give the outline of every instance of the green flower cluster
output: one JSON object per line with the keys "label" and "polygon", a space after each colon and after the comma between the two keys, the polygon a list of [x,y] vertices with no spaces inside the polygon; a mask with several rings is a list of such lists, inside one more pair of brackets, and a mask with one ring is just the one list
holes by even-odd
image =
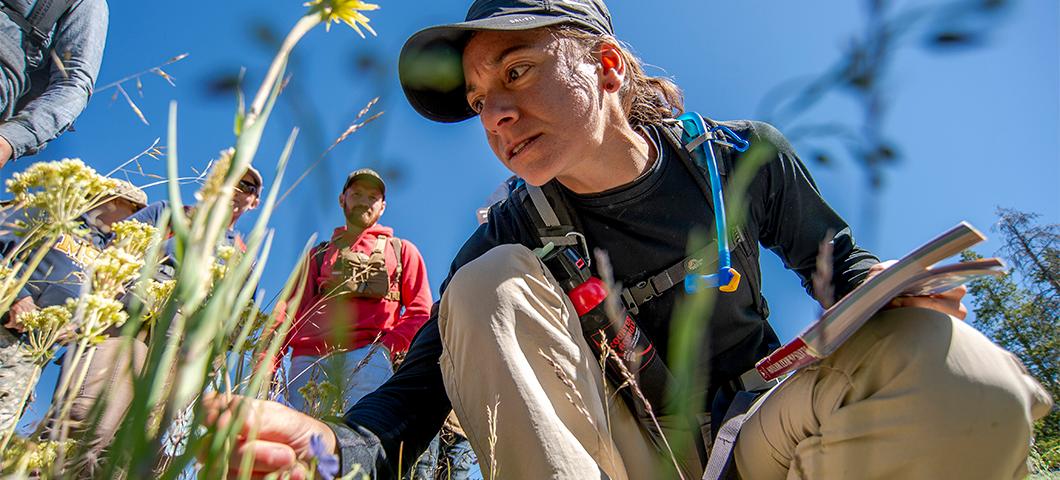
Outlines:
{"label": "green flower cluster", "polygon": [[124,324],[128,317],[127,313],[123,309],[122,303],[114,299],[95,293],[90,293],[77,298],[67,299],[66,308],[78,315],[80,319],[80,330],[79,334],[81,338],[91,344],[98,344],[108,338],[102,334],[112,327],[119,327]]}
{"label": "green flower cluster", "polygon": [[316,418],[323,418],[329,416],[341,416],[344,410],[342,396],[338,386],[326,380],[318,382],[314,379],[311,379],[302,387],[297,390],[305,400],[307,414]]}
{"label": "green flower cluster", "polygon": [[7,471],[13,468],[25,472],[41,472],[52,467],[58,456],[60,450],[68,451],[72,444],[69,440],[61,442],[55,441],[33,442],[22,437],[14,436],[6,449],[4,457],[0,464],[0,469]]}
{"label": "green flower cluster", "polygon": [[128,220],[115,223],[111,227],[114,237],[110,245],[122,249],[131,254],[140,258],[144,257],[150,248],[154,246],[156,238],[157,228],[151,225],[135,220]]}
{"label": "green flower cluster", "polygon": [[28,353],[40,364],[45,364],[53,355],[53,346],[65,328],[69,325],[72,316],[70,310],[63,306],[50,306],[45,308],[26,313],[18,318],[27,331],[28,341]]}
{"label": "green flower cluster", "polygon": [[124,292],[125,285],[135,279],[143,265],[142,258],[134,255],[121,248],[113,247],[107,247],[90,265],[91,291],[97,295],[109,298],[114,298]]}
{"label": "green flower cluster", "polygon": [[239,262],[242,253],[236,248],[230,245],[219,246],[216,252],[216,261],[211,268],[212,281],[215,283],[221,280],[228,272],[232,266]]}
{"label": "green flower cluster", "polygon": [[175,280],[170,280],[161,282],[154,280],[150,280],[145,284],[144,294],[142,300],[145,308],[144,315],[144,322],[149,325],[155,321],[160,316],[165,305],[173,292],[175,284]]}
{"label": "green flower cluster", "polygon": [[231,167],[231,162],[234,156],[235,152],[234,148],[227,148],[219,153],[218,159],[214,160],[210,169],[200,189],[196,192],[195,197],[200,203],[205,203],[209,200],[218,198],[222,191],[225,179]]}
{"label": "green flower cluster", "polygon": [[45,221],[65,232],[74,233],[78,232],[75,218],[98,205],[120,185],[118,181],[98,174],[95,170],[87,166],[79,159],[64,159],[59,161],[35,163],[22,172],[16,173],[6,183],[7,189],[14,197],[16,204],[45,213]]}

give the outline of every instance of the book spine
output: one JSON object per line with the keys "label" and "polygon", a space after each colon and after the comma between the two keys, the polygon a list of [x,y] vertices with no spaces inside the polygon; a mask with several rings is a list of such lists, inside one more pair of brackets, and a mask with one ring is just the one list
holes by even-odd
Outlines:
{"label": "book spine", "polygon": [[772,380],[786,373],[810,364],[822,358],[814,353],[812,348],[807,345],[801,337],[780,348],[758,362],[755,367],[765,380]]}

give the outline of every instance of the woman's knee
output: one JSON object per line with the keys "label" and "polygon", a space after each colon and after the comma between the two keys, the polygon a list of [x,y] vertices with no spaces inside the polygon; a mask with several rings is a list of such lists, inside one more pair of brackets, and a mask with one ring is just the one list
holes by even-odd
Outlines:
{"label": "woman's knee", "polygon": [[1044,390],[1025,370],[1019,360],[964,322],[935,311],[916,308],[904,308],[885,312],[873,320],[881,350],[875,357],[873,366],[885,369],[885,376],[891,376],[892,387],[908,392],[919,392],[920,401],[910,407],[932,412],[930,424],[999,437],[1006,437],[1015,442],[1025,441],[1029,436],[1032,423],[1038,412],[1047,411],[1050,400]]}
{"label": "woman's knee", "polygon": [[532,251],[520,244],[505,244],[493,248],[474,260],[462,266],[453,276],[444,294],[448,297],[456,297],[462,300],[468,299],[472,300],[484,298],[506,282],[530,274],[538,274],[542,269],[539,261]]}
{"label": "woman's knee", "polygon": [[439,325],[443,338],[454,328],[460,328],[467,322],[473,322],[469,326],[481,331],[485,321],[503,321],[512,316],[495,314],[519,305],[525,305],[530,297],[539,297],[540,291],[533,284],[550,283],[538,258],[527,247],[517,244],[510,244],[495,247],[476,259],[466,264],[457,271],[444,292],[440,308]]}

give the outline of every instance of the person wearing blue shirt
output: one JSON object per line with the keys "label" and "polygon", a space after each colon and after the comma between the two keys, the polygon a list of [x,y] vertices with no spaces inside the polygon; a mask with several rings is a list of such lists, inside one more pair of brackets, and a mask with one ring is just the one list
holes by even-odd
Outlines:
{"label": "person wearing blue shirt", "polygon": [[[85,269],[100,253],[112,239],[111,225],[128,217],[147,203],[147,196],[142,190],[125,181],[119,181],[120,185],[109,200],[80,216],[77,221],[87,231],[81,238],[66,234],[46,253],[16,297],[5,316],[3,326],[0,330],[0,362],[8,371],[5,375],[29,377],[28,371],[33,368],[32,364],[18,361],[15,357],[7,358],[6,353],[15,351],[5,347],[17,345],[20,340],[14,335],[24,331],[18,317],[39,309],[66,304],[67,300],[79,296],[85,276]],[[83,387],[74,398],[70,416],[74,436],[85,435],[83,424],[101,392],[111,386],[113,367],[121,362],[120,340],[109,339],[98,346]],[[0,256],[7,257],[22,241],[17,222],[35,214],[21,209],[0,210]],[[100,424],[87,440],[103,447],[115,428],[128,405],[110,401],[104,410]],[[19,401],[13,396],[0,396],[0,411],[8,412],[21,409],[21,405],[2,404],[7,401]],[[70,364],[73,352],[68,350],[63,362],[64,368]],[[134,350],[130,355],[142,357],[146,350]]]}

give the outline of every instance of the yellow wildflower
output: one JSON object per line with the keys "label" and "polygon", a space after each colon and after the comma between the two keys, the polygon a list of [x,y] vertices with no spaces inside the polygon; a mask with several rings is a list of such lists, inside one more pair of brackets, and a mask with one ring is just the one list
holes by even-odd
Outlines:
{"label": "yellow wildflower", "polygon": [[148,224],[134,220],[128,220],[115,223],[111,227],[114,234],[114,238],[111,243],[111,246],[120,248],[138,258],[143,258],[147,252],[153,245],[157,228]]}
{"label": "yellow wildflower", "polygon": [[77,298],[67,299],[66,307],[79,318],[79,335],[91,343],[99,343],[106,338],[101,334],[111,327],[119,327],[124,324],[127,319],[127,313],[123,311],[122,303],[112,298],[108,298],[95,293],[90,293]]}
{"label": "yellow wildflower", "polygon": [[310,7],[309,14],[317,14],[321,16],[321,20],[325,25],[325,29],[329,31],[331,22],[343,22],[350,26],[363,38],[364,34],[358,26],[362,27],[373,35],[377,33],[369,26],[369,18],[360,12],[376,10],[380,7],[375,4],[366,3],[360,0],[311,0],[303,5]]}
{"label": "yellow wildflower", "polygon": [[175,280],[170,280],[162,282],[153,280],[149,280],[145,287],[143,302],[145,309],[144,318],[144,322],[149,324],[155,321],[162,312],[162,310],[174,290]]}
{"label": "yellow wildflower", "polygon": [[196,192],[195,197],[200,203],[204,203],[209,199],[213,199],[219,197],[224,184],[225,179],[231,167],[231,162],[235,152],[234,148],[228,148],[219,152],[219,158],[211,162],[210,169],[200,190]]}
{"label": "yellow wildflower", "polygon": [[44,216],[41,220],[66,233],[79,233],[75,219],[98,205],[118,187],[118,180],[104,177],[78,159],[64,159],[59,161],[35,163],[22,172],[16,173],[6,183],[7,189],[14,197],[15,202],[27,208],[40,211]]}
{"label": "yellow wildflower", "polygon": [[54,346],[57,341],[62,330],[69,324],[71,317],[71,311],[62,306],[50,306],[45,308],[24,314],[19,317],[20,323],[25,327],[28,338],[28,353],[42,364],[46,362],[51,358]]}
{"label": "yellow wildflower", "polygon": [[217,262],[212,266],[211,271],[212,277],[214,282],[221,280],[228,272],[232,266],[239,262],[242,253],[232,245],[224,245],[219,247],[216,252],[216,256]]}
{"label": "yellow wildflower", "polygon": [[0,466],[4,470],[8,470],[17,465],[22,467],[29,471],[44,470],[52,467],[57,458],[59,450],[68,451],[72,445],[72,441],[46,441],[38,443],[16,435],[12,437],[5,452],[5,457],[0,460]]}
{"label": "yellow wildflower", "polygon": [[107,298],[114,298],[124,291],[124,286],[136,277],[143,265],[143,261],[121,248],[111,246],[105,249],[100,254],[92,263],[89,268],[92,292]]}

